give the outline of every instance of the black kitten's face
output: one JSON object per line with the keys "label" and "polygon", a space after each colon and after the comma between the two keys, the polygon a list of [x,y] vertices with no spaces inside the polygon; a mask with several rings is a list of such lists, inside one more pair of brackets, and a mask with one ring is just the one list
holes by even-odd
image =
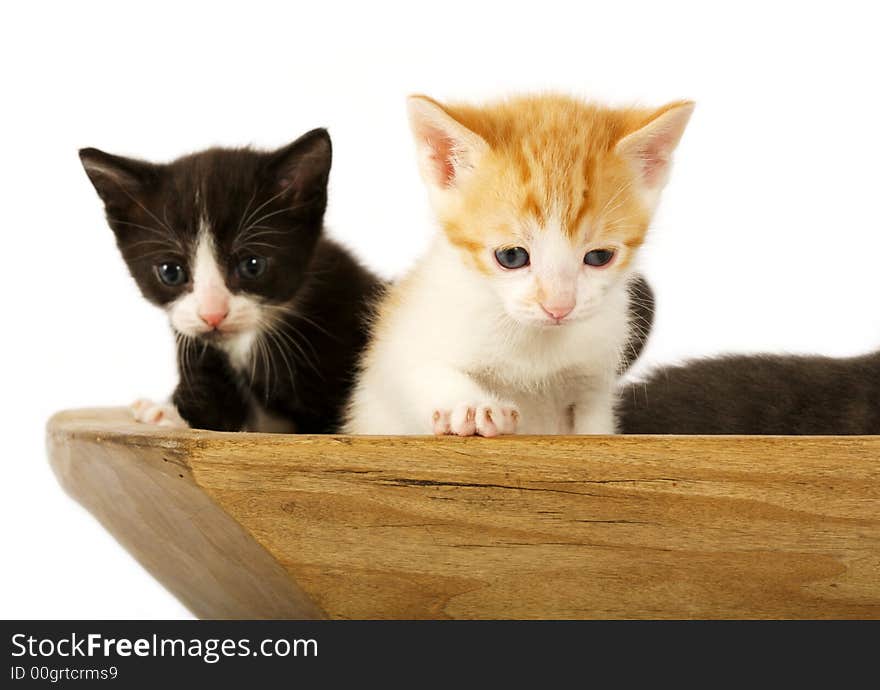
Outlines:
{"label": "black kitten's face", "polygon": [[263,328],[270,328],[278,312],[292,305],[303,280],[322,226],[331,156],[330,140],[325,130],[313,130],[282,150],[264,154],[249,150],[215,149],[189,156],[163,166],[112,156],[91,148],[79,152],[87,173],[105,204],[108,220],[128,267],[146,298],[165,308],[176,331],[184,336],[209,338],[246,345]]}

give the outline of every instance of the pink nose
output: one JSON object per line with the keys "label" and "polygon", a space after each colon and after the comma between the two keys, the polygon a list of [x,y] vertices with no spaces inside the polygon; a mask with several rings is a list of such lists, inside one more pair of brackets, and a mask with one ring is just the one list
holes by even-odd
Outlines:
{"label": "pink nose", "polygon": [[573,311],[574,305],[550,306],[545,305],[541,305],[546,314],[555,320],[560,321]]}
{"label": "pink nose", "polygon": [[207,324],[213,328],[218,327],[224,320],[228,314],[228,311],[213,311],[211,312],[200,312],[199,317]]}

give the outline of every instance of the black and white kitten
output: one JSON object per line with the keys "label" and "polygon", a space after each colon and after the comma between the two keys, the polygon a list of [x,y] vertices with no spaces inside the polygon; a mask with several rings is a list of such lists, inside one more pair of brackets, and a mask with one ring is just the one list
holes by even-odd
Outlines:
{"label": "black and white kitten", "polygon": [[140,421],[217,430],[297,431],[303,433],[335,432],[354,377],[357,358],[366,343],[370,307],[382,283],[344,249],[322,235],[332,145],[327,130],[315,129],[278,151],[265,153],[247,149],[210,149],[162,165],[111,155],[92,148],[80,150],[80,158],[91,181],[103,201],[121,253],[145,298],[166,310],[176,337],[180,380],[170,405],[141,401],[132,408]]}
{"label": "black and white kitten", "polygon": [[871,354],[849,358],[773,355],[734,355],[700,360],[656,370],[644,382],[630,384],[622,390],[617,409],[620,432],[626,434],[870,435],[880,434],[880,351]]}

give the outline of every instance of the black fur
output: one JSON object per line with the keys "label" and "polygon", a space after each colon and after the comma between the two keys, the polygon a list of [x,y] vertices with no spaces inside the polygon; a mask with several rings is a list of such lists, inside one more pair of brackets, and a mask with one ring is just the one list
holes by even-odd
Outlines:
{"label": "black fur", "polygon": [[655,300],[653,292],[650,286],[642,276],[636,275],[629,286],[630,296],[629,314],[630,330],[630,335],[624,350],[620,372],[622,373],[629,369],[641,354],[646,344],[653,322],[655,307]]}
{"label": "black fur", "polygon": [[880,356],[879,352],[859,357],[837,358],[810,356],[729,356],[695,361],[681,366],[666,367],[653,373],[645,383],[632,383],[622,393],[618,409],[620,432],[630,434],[871,435],[880,433]]}
{"label": "black fur", "polygon": [[[192,261],[202,216],[207,215],[226,283],[232,293],[247,293],[278,316],[278,335],[265,339],[251,365],[236,371],[225,352],[218,348],[214,332],[186,345],[179,340],[178,361],[181,377],[173,398],[183,418],[193,427],[217,430],[242,430],[255,403],[295,424],[297,432],[320,433],[336,431],[350,389],[358,355],[366,343],[369,308],[382,287],[380,281],[322,233],[331,158],[330,137],[320,128],[275,152],[265,153],[247,149],[211,149],[163,165],[114,156],[95,149],[83,149],[79,154],[92,183],[105,204],[107,219],[121,252],[144,297],[163,308],[192,288],[191,283],[171,288],[157,279],[156,264],[171,261],[187,266]],[[258,253],[269,261],[265,275],[256,280],[242,279],[235,269],[242,258]]]}

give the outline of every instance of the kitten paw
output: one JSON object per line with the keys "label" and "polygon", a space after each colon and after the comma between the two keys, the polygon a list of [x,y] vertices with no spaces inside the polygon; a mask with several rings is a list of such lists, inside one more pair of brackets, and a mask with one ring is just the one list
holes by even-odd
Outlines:
{"label": "kitten paw", "polygon": [[476,435],[488,437],[515,433],[519,418],[519,411],[515,406],[498,403],[475,404],[469,403],[462,403],[451,409],[439,409],[434,411],[432,418],[432,427],[434,435],[448,435],[471,436]]}
{"label": "kitten paw", "polygon": [[179,414],[175,406],[170,403],[157,403],[148,399],[139,399],[130,406],[130,408],[136,421],[148,424],[172,428],[188,428],[189,426]]}

